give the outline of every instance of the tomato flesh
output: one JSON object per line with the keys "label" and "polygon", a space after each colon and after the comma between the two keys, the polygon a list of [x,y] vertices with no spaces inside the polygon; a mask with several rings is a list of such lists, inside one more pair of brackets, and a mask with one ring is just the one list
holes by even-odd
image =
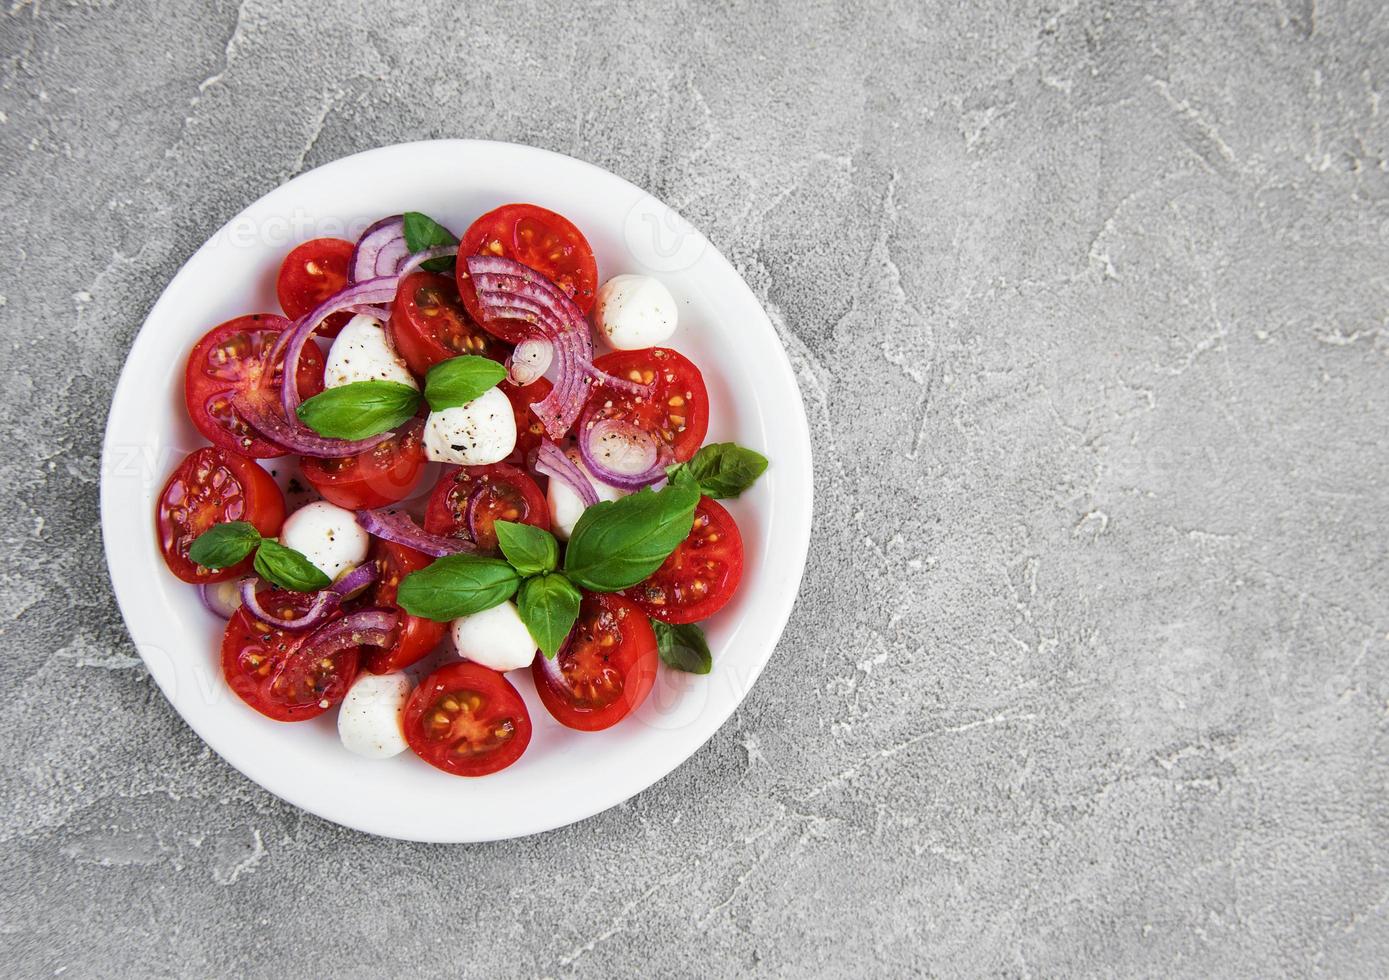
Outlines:
{"label": "tomato flesh", "polygon": [[[484,551],[496,551],[497,545],[494,523],[499,519],[531,525],[547,531],[551,529],[548,505],[538,486],[526,473],[507,463],[497,463],[484,466],[453,467],[446,470],[433,490],[426,509],[424,527],[429,533],[472,540]],[[472,504],[473,516],[470,527],[468,511],[475,495],[477,500]]]}
{"label": "tomato flesh", "polygon": [[377,562],[379,574],[377,581],[361,600],[364,606],[394,608],[400,616],[396,640],[390,648],[374,647],[366,651],[365,668],[373,673],[382,674],[400,670],[413,664],[430,652],[440,643],[448,629],[446,624],[407,614],[396,605],[396,597],[400,581],[406,575],[429,565],[434,559],[421,552],[381,539],[373,539],[371,559]]}
{"label": "tomato flesh", "polygon": [[459,296],[473,319],[494,335],[514,344],[535,332],[535,327],[523,320],[485,320],[463,258],[474,255],[493,255],[513,259],[539,272],[570,296],[582,312],[587,313],[594,303],[597,284],[597,268],[591,247],[580,231],[563,216],[532,204],[508,204],[482,215],[468,229],[461,240],[456,271]]}
{"label": "tomato flesh", "polygon": [[532,663],[532,675],[541,701],[556,720],[573,730],[594,731],[611,727],[642,704],[655,684],[658,660],[657,641],[646,614],[632,601],[618,594],[584,594],[578,620],[554,662],[543,664],[543,653]]}
{"label": "tomato flesh", "polygon": [[731,515],[714,500],[703,496],[697,506],[690,534],[648,579],[622,592],[653,618],[676,624],[697,622],[713,615],[725,606],[735,593],[741,578],[743,566],[743,546],[740,533]]}
{"label": "tomato flesh", "polygon": [[301,472],[323,498],[336,505],[351,510],[379,507],[405,499],[413,491],[426,464],[423,442],[423,420],[415,419],[399,430],[388,440],[358,455],[331,459],[301,457]]}
{"label": "tomato flesh", "polygon": [[531,408],[532,404],[542,401],[552,390],[551,382],[542,377],[525,386],[518,386],[507,380],[502,381],[498,386],[511,402],[517,425],[517,437],[515,449],[504,461],[516,467],[526,467],[531,453],[538,448],[545,435],[544,425]]}
{"label": "tomato flesh", "polygon": [[217,582],[248,574],[253,559],[249,556],[238,564],[219,570],[208,569],[191,561],[189,551],[196,538],[217,523],[248,520],[264,536],[278,535],[286,513],[284,496],[270,475],[253,461],[214,447],[204,447],[192,453],[180,462],[164,487],[157,502],[155,520],[161,552],[171,572],[183,581],[196,584]]}
{"label": "tomato flesh", "polygon": [[[306,645],[314,631],[292,632],[281,630],[253,618],[243,606],[230,618],[224,634],[221,655],[224,678],[235,693],[253,709],[277,721],[302,721],[318,716],[343,699],[357,674],[360,650],[354,646],[323,656]],[[302,615],[313,600],[313,594],[269,588],[258,593],[258,599],[267,612],[284,617]],[[337,618],[338,612],[324,622]]]}
{"label": "tomato flesh", "polygon": [[[229,320],[206,333],[191,351],[185,373],[185,398],[189,416],[201,434],[215,445],[240,455],[256,458],[271,458],[285,455],[285,449],[260,436],[236,411],[231,403],[235,394],[259,390],[278,404],[283,371],[283,358],[278,359],[266,378],[267,360],[287,321],[275,315],[253,314]],[[316,345],[306,344],[300,357],[296,377],[300,395],[307,399],[323,390],[323,358]]]}
{"label": "tomato flesh", "polygon": [[517,691],[500,673],[470,662],[458,662],[446,666],[428,676],[411,694],[404,709],[403,726],[408,744],[420,758],[443,771],[462,776],[482,776],[504,769],[519,759],[530,741],[532,726],[526,707]]}
{"label": "tomato flesh", "polygon": [[649,348],[640,350],[615,351],[595,359],[595,367],[609,375],[651,386],[651,394],[640,396],[599,385],[591,394],[581,424],[612,418],[625,421],[652,435],[667,447],[676,461],[687,461],[700,447],[708,430],[709,402],[701,372],[695,365],[676,351],[664,348]]}
{"label": "tomato flesh", "polygon": [[[288,318],[297,319],[309,313],[346,286],[351,258],[355,249],[354,243],[341,239],[321,238],[304,242],[289,252],[282,264],[277,278],[276,291],[281,306]],[[317,336],[334,337],[352,316],[347,312],[340,312],[329,316],[315,332]]]}
{"label": "tomato flesh", "polygon": [[432,365],[460,355],[485,356],[502,362],[508,354],[508,347],[478,326],[462,304],[454,281],[446,276],[418,270],[405,277],[398,288],[387,330],[392,345],[413,373],[423,376]]}

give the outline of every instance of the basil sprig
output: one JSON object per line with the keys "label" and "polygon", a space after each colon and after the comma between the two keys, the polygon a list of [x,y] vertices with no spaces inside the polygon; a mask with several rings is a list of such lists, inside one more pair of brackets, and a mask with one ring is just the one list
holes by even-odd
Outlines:
{"label": "basil sprig", "polygon": [[556,569],[558,557],[558,546],[553,534],[530,525],[497,519],[494,523],[494,528],[502,554],[522,576],[542,574]]}
{"label": "basil sprig", "polygon": [[562,573],[537,574],[526,580],[520,588],[518,599],[518,609],[521,619],[546,658],[554,658],[578,619],[582,594]]}
{"label": "basil sprig", "polygon": [[399,426],[414,416],[420,405],[421,394],[411,386],[398,382],[379,380],[367,380],[330,388],[302,402],[297,409],[299,420],[324,437],[351,440],[368,438]]}
{"label": "basil sprig", "polygon": [[[458,244],[458,238],[433,219],[419,212],[404,212],[403,217],[403,231],[407,247],[412,253],[436,246]],[[451,270],[455,263],[455,258],[446,256],[430,260],[422,264],[421,268],[431,271],[443,272]]]}
{"label": "basil sprig", "polygon": [[509,563],[500,559],[466,554],[459,554],[439,558],[426,567],[407,575],[401,580],[396,601],[407,613],[442,622],[474,614],[498,605],[514,595],[522,578]]}
{"label": "basil sprig", "polygon": [[699,490],[685,482],[672,483],[659,492],[647,488],[615,501],[602,501],[586,509],[575,526],[565,556],[564,574],[575,584],[595,592],[613,592],[635,585],[652,574],[690,533],[695,509],[700,497]]}
{"label": "basil sprig", "polygon": [[461,355],[433,365],[427,372],[424,396],[432,411],[439,411],[463,405],[474,400],[506,378],[506,369],[502,364],[489,358],[473,355]]}
{"label": "basil sprig", "polygon": [[768,459],[757,452],[730,442],[705,445],[689,461],[673,466],[667,471],[671,482],[692,481],[704,496],[718,499],[737,497],[752,485],[768,467]]}
{"label": "basil sprig", "polygon": [[712,668],[712,656],[702,629],[696,624],[670,624],[654,619],[650,622],[657,639],[659,656],[666,665],[682,671],[698,674],[708,674]]}
{"label": "basil sprig", "polygon": [[189,548],[189,558],[201,566],[216,570],[236,565],[254,550],[253,568],[260,576],[275,585],[292,591],[309,592],[324,588],[331,584],[329,577],[310,562],[303,554],[272,539],[264,538],[250,522],[236,521],[217,524],[200,535]]}

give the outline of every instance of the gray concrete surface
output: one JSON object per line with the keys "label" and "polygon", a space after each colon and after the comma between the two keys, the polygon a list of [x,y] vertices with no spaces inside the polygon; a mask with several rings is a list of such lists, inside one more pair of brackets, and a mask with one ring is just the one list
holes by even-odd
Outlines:
{"label": "gray concrete surface", "polygon": [[[1389,478],[1389,14],[1376,0],[1231,4],[790,2],[606,4],[292,1],[210,4],[9,0],[0,14],[0,304],[4,362],[0,399],[0,972],[10,975],[903,975],[1383,975],[1389,962],[1389,811],[1386,807]],[[211,756],[155,690],[128,643],[106,582],[96,517],[99,438],[115,376],[142,317],[181,262],[226,218],[294,173],[369,146],[441,135],[487,137],[546,146],[605,166],[681,208],[736,263],[779,324],[800,375],[818,452],[816,532],[801,600],[773,662],[740,712],[686,765],[624,807],[536,839],[453,849],[392,843],[337,829],[279,802]]]}

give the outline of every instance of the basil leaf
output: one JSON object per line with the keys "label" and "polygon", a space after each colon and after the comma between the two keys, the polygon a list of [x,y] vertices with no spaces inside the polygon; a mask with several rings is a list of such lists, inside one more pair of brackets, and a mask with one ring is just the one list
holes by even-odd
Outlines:
{"label": "basil leaf", "polygon": [[261,577],[285,589],[308,593],[331,585],[331,579],[299,552],[271,539],[261,540],[254,561],[254,568]]}
{"label": "basil leaf", "polygon": [[709,674],[712,668],[712,656],[701,628],[696,624],[669,624],[653,619],[651,623],[657,639],[660,657],[665,664],[675,669],[696,674]]}
{"label": "basil leaf", "polygon": [[558,549],[556,539],[548,532],[530,525],[497,519],[494,523],[494,528],[502,554],[523,577],[553,571],[557,565]]}
{"label": "basil leaf", "polygon": [[396,603],[410,614],[442,622],[473,614],[498,605],[511,597],[516,590],[521,578],[508,563],[500,559],[461,554],[440,558],[424,568],[407,575],[399,584]]}
{"label": "basil leaf", "polygon": [[[412,253],[436,246],[457,244],[458,240],[452,233],[431,218],[419,212],[406,212],[403,216],[403,230],[407,247]],[[441,257],[423,263],[421,268],[431,271],[448,271],[454,267],[455,257]]]}
{"label": "basil leaf", "polygon": [[751,486],[768,466],[768,459],[755,451],[730,442],[703,446],[688,462],[669,469],[668,474],[672,482],[682,479],[694,479],[703,494],[712,498],[737,497]]}
{"label": "basil leaf", "polygon": [[502,364],[489,358],[473,355],[465,355],[451,358],[430,367],[427,373],[424,395],[432,411],[437,411],[460,406],[472,401],[495,386],[506,377],[506,369]]}
{"label": "basil leaf", "polygon": [[415,415],[420,403],[420,394],[412,387],[399,382],[371,380],[330,388],[306,400],[298,407],[297,414],[302,421],[316,432],[326,437],[353,440],[368,438],[399,426]]}
{"label": "basil leaf", "polygon": [[632,586],[649,576],[691,532],[694,510],[700,495],[697,489],[683,484],[672,484],[657,493],[649,488],[614,501],[602,501],[586,509],[576,524],[566,551],[564,572],[572,582],[591,591],[611,592]]}
{"label": "basil leaf", "polygon": [[531,577],[521,586],[518,598],[518,608],[521,619],[544,655],[552,659],[561,647],[577,619],[582,595],[561,573]]}
{"label": "basil leaf", "polygon": [[196,538],[189,549],[189,558],[197,564],[210,569],[222,569],[237,564],[254,550],[261,540],[260,532],[250,523],[245,521],[234,521],[215,525]]}

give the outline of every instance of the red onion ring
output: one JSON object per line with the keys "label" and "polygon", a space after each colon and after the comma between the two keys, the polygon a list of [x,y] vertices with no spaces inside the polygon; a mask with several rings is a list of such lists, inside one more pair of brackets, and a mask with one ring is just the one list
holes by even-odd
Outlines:
{"label": "red onion ring", "polygon": [[229,619],[241,605],[239,590],[239,582],[235,580],[225,580],[220,582],[199,584],[198,590],[200,598],[207,609],[222,619]]}
{"label": "red onion ring", "polygon": [[542,377],[550,365],[554,355],[553,343],[541,336],[525,338],[513,350],[506,362],[509,380],[520,388],[530,384]]}
{"label": "red onion ring", "polygon": [[378,578],[377,562],[369,561],[360,565],[342,577],[332,585],[331,589],[341,597],[345,598],[368,586]]}
{"label": "red onion ring", "polygon": [[253,617],[277,629],[296,632],[310,629],[318,625],[338,607],[342,597],[331,589],[325,589],[316,593],[308,609],[299,616],[287,619],[276,616],[267,610],[260,604],[256,590],[258,580],[248,576],[239,582],[239,593],[243,607]]}
{"label": "red onion ring", "polygon": [[384,508],[370,510],[358,510],[355,514],[358,524],[369,533],[384,540],[405,546],[436,558],[459,553],[472,553],[477,550],[474,544],[460,539],[431,534],[420,528],[406,513]]}
{"label": "red onion ring", "polygon": [[380,277],[395,275],[398,268],[411,253],[405,239],[403,215],[393,215],[382,219],[369,226],[358,239],[349,263],[349,284]]}
{"label": "red onion ring", "polygon": [[291,425],[279,412],[265,388],[252,391],[242,391],[233,396],[232,404],[239,415],[261,435],[290,452],[318,458],[338,458],[355,455],[368,450],[392,438],[390,431],[366,439],[353,441],[329,438],[320,435],[302,424]]}
{"label": "red onion ring", "polygon": [[559,481],[579,497],[585,508],[592,506],[598,502],[596,491],[591,482],[566,453],[547,438],[543,438],[536,452],[534,466],[535,471]]}
{"label": "red onion ring", "polygon": [[580,454],[595,479],[620,489],[636,490],[665,478],[671,456],[668,449],[647,432],[624,420],[611,418],[594,421],[590,412],[584,416],[577,439]]}
{"label": "red onion ring", "polygon": [[389,646],[394,643],[399,614],[395,609],[371,608],[356,611],[324,625],[306,639],[295,655],[311,659],[329,657],[339,652],[361,646]]}

